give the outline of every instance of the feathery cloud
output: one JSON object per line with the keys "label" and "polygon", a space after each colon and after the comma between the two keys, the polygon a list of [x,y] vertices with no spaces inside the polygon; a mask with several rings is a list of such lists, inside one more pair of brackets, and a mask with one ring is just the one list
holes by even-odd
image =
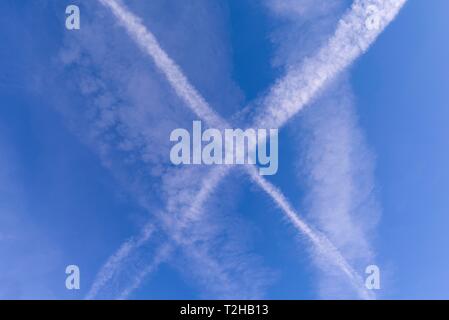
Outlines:
{"label": "feathery cloud", "polygon": [[[318,55],[321,65],[318,73],[311,75],[306,72],[306,88],[309,92],[291,99],[292,93],[284,88],[291,89],[292,84],[298,82],[298,70],[293,77],[290,73],[273,90],[268,99],[268,118],[275,119],[275,124],[282,125],[306,104],[315,93],[323,86],[327,79],[333,77],[362,53],[384,28],[396,15],[404,1],[399,0],[392,5],[382,3],[382,10],[379,14],[380,23],[377,34],[366,27],[366,22],[369,17],[365,7],[361,7],[360,3],[356,1],[351,10],[340,22],[334,38],[330,40],[329,47],[324,47]],[[141,48],[152,57],[155,64],[164,74],[177,93],[195,113],[198,116],[211,126],[221,128],[228,127],[227,122],[215,113],[198,93],[190,84],[177,65],[163,51],[154,37],[137,18],[118,2],[113,0],[100,0],[105,6],[109,7],[114,14]],[[297,228],[308,236],[314,245],[339,267],[351,280],[363,297],[371,297],[365,290],[360,277],[348,264],[335,246],[323,235],[315,231],[304,222],[291,207],[279,191],[267,181],[249,171],[253,179],[278,205],[284,212],[289,219]],[[326,65],[322,58],[330,58],[329,51],[340,45],[338,49],[350,45],[347,40],[352,40],[356,37],[356,47],[349,48],[346,56],[336,60],[332,65]],[[284,102],[290,99],[290,104],[276,109],[276,113],[274,113],[271,100]],[[263,117],[256,122],[263,127],[271,127]],[[350,30],[347,26],[348,21],[352,23]],[[315,62],[305,68],[310,69]],[[279,109],[283,111],[283,116],[279,114]],[[354,30],[361,31],[354,35]],[[312,79],[307,79],[308,75]],[[300,105],[299,109],[296,105]]]}

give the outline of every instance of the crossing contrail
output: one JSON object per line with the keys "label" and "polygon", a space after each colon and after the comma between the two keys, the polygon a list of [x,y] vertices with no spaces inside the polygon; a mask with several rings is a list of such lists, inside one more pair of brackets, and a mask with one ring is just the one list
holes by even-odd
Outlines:
{"label": "crossing contrail", "polygon": [[[313,59],[306,60],[304,64],[295,70],[289,72],[286,77],[277,83],[264,103],[269,106],[257,117],[255,122],[260,127],[281,127],[310,101],[324,85],[350,64],[370,46],[380,33],[394,18],[406,0],[378,0],[364,1],[356,0],[351,9],[340,21],[337,30],[334,35]],[[163,73],[178,95],[196,115],[211,127],[224,128],[229,127],[226,121],[213,111],[202,97],[190,83],[180,69],[168,56],[159,45],[153,34],[147,30],[140,20],[116,0],[99,0],[104,6],[108,7],[143,51],[150,55],[158,69]],[[279,190],[264,178],[257,174],[253,167],[247,167],[250,176],[275,202],[293,225],[308,237],[313,244],[348,276],[363,298],[371,298],[372,294],[366,291],[360,277],[350,266],[334,245],[322,234],[317,233],[302,220]],[[375,23],[368,28],[369,19],[379,19]]]}
{"label": "crossing contrail", "polygon": [[[203,265],[214,271],[216,277],[220,278],[221,282],[230,282],[227,277],[223,272],[220,265],[208,258],[206,252],[195,252],[193,246],[194,238],[183,239],[182,232],[193,222],[201,219],[202,209],[205,202],[210,196],[229,171],[225,169],[227,167],[214,167],[205,177],[209,183],[203,183],[187,211],[180,219],[166,219],[162,218],[160,221],[172,240],[161,246],[156,252],[151,263],[134,277],[131,285],[123,290],[118,295],[118,299],[126,299],[134,289],[139,287],[141,283],[149,273],[153,272],[168,256],[172,251],[172,244],[186,247],[190,252],[195,253],[195,258],[201,259]],[[103,287],[120,271],[126,262],[129,255],[150,240],[151,236],[155,230],[155,226],[149,223],[143,229],[138,238],[132,238],[124,242],[120,247],[106,262],[101,268],[96,277],[85,299],[88,300],[95,298]],[[163,217],[171,217],[167,213],[160,216]],[[228,291],[233,292],[236,288],[232,288]]]}
{"label": "crossing contrail", "polygon": [[[203,183],[199,191],[196,195],[186,213],[179,218],[169,219],[163,220],[163,226],[166,230],[174,244],[184,247],[197,258],[201,260],[204,267],[207,266],[210,270],[214,270],[215,274],[220,278],[222,283],[230,282],[221,270],[220,265],[208,258],[204,253],[196,251],[193,247],[194,239],[191,238],[185,239],[183,235],[184,230],[188,228],[191,223],[200,219],[203,212],[201,209],[206,201],[215,190],[219,183],[229,171],[223,167],[212,168],[210,173],[205,176],[207,183]],[[171,253],[173,249],[170,243],[166,243],[159,248],[151,263],[138,274],[133,280],[131,285],[120,293],[118,299],[125,299],[137,288],[138,288],[147,275],[153,272],[167,257]],[[102,280],[102,283],[97,284],[96,288],[105,284]],[[171,215],[162,215],[166,217]],[[137,249],[136,245],[133,249]],[[127,252],[130,254],[131,250]]]}

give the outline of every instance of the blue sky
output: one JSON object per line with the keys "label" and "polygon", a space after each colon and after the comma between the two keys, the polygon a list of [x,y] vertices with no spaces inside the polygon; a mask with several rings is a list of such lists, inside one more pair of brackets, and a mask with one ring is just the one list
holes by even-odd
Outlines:
{"label": "blue sky", "polygon": [[[305,235],[298,232],[268,196],[240,169],[230,170],[200,205],[193,206],[202,186],[213,183],[213,167],[174,167],[169,161],[169,131],[179,127],[189,128],[197,118],[177,95],[160,70],[118,22],[110,10],[95,1],[6,1],[1,2],[0,95],[0,297],[57,299],[106,298],[156,299],[249,298],[293,299],[358,298],[357,292],[339,268],[316,250]],[[448,208],[448,119],[449,47],[447,40],[449,2],[442,0],[423,1],[409,0],[394,21],[384,30],[368,50],[330,82],[280,130],[278,174],[266,179],[281,190],[298,214],[328,237],[358,274],[364,277],[364,268],[373,263],[381,269],[381,289],[375,293],[378,298],[449,298]],[[243,123],[263,108],[273,83],[314,55],[332,37],[342,16],[350,12],[352,1],[250,1],[196,1],[186,4],[180,1],[122,1],[132,13],[136,14],[211,107],[226,119],[237,119]],[[65,30],[65,7],[77,3],[81,10],[81,30]],[[81,269],[81,290],[65,289],[65,266],[76,263]],[[184,226],[180,221],[189,212],[199,217]]]}

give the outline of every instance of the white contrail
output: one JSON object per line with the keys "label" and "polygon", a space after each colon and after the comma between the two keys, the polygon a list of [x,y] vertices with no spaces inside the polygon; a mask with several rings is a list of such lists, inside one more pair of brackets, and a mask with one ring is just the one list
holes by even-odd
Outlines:
{"label": "white contrail", "polygon": [[214,192],[218,185],[228,173],[229,171],[226,166],[220,166],[218,167],[213,167],[203,180],[203,182],[199,191],[196,195],[186,213],[182,217],[183,219],[181,224],[183,228],[184,227],[193,221],[197,221],[201,218],[202,210],[206,201],[213,192]]}
{"label": "white contrail", "polygon": [[130,286],[123,290],[118,297],[117,300],[122,300],[127,299],[130,294],[141,285],[142,281],[145,279],[148,274],[154,272],[158,267],[170,254],[172,250],[172,246],[169,244],[165,244],[159,249],[155,255],[154,259],[151,264],[145,267],[133,280]]}
{"label": "white contrail", "polygon": [[[229,171],[222,167],[211,168],[204,180],[209,183],[203,183],[199,191],[196,195],[191,204],[188,211],[181,218],[181,220],[166,219],[162,221],[163,225],[167,230],[173,232],[167,232],[175,244],[186,246],[193,252],[195,251],[191,247],[194,239],[183,239],[182,234],[184,230],[192,222],[201,218],[201,209],[206,201],[215,190],[219,183],[226,175]],[[143,245],[149,240],[155,229],[152,224],[147,224],[143,229],[139,238],[132,238],[123,243],[120,247],[106,262],[102,267],[96,277],[85,299],[89,300],[95,298],[99,292],[108,282],[122,267],[129,255]],[[159,265],[165,260],[172,250],[168,243],[161,247],[151,263],[134,278],[132,285],[126,288],[119,294],[118,299],[125,299],[134,289],[139,287],[141,283],[148,274],[156,270]],[[217,274],[220,273],[220,266],[210,259],[207,259],[205,254],[196,253],[196,257],[202,259],[205,264],[216,271]],[[162,220],[171,215],[163,214],[158,217]],[[218,276],[224,279],[225,275]]]}
{"label": "white contrail", "polygon": [[349,66],[361,55],[365,52],[381,33],[396,16],[407,0],[356,0],[349,11],[339,22],[334,34],[313,58],[308,58],[300,65],[291,69],[284,78],[279,81],[273,86],[263,104],[269,107],[257,116],[255,123],[261,128],[280,128],[315,97],[318,92],[338,74]]}
{"label": "white contrail", "polygon": [[210,126],[219,128],[222,122],[210,108],[206,102],[190,83],[181,71],[178,65],[175,64],[161,48],[153,34],[147,30],[138,17],[126,9],[124,5],[115,0],[99,0],[104,6],[108,7],[122,24],[141,49],[151,57],[158,68],[162,70],[168,81],[172,86],[176,92],[195,112],[200,118],[207,122]]}
{"label": "white contrail", "polygon": [[[171,239],[177,245],[185,247],[189,253],[201,260],[203,265],[208,267],[214,270],[216,274],[221,280],[226,279],[226,275],[221,271],[221,267],[214,261],[205,255],[198,252],[192,247],[195,239],[190,238],[186,239],[183,236],[184,230],[188,228],[190,223],[200,219],[202,212],[201,208],[203,207],[205,202],[215,190],[219,183],[228,172],[224,167],[217,167],[212,169],[204,178],[207,183],[203,183],[199,191],[196,195],[186,213],[182,215],[181,219],[171,219],[171,215],[167,214],[163,214],[159,216],[164,228]],[[150,273],[154,272],[157,268],[170,254],[173,248],[169,243],[165,243],[158,251],[150,265],[145,268],[133,279],[133,283],[127,288],[120,293],[118,299],[126,299],[134,290],[140,286],[143,281]],[[132,250],[128,250],[126,254],[130,254]],[[106,282],[103,281],[101,284],[102,287]],[[219,281],[225,283],[230,281]],[[134,250],[138,247],[134,245]]]}
{"label": "white contrail", "polygon": [[274,201],[277,206],[282,210],[294,227],[302,233],[306,235],[316,248],[318,253],[328,257],[328,258],[335,266],[339,267],[342,271],[349,279],[351,283],[363,299],[374,299],[375,295],[365,289],[362,278],[358,274],[349,264],[339,251],[325,235],[315,230],[300,218],[280,190],[271,184],[265,179],[261,177],[255,167],[250,167],[249,172],[250,170],[251,179],[259,185]]}
{"label": "white contrail", "polygon": [[[281,126],[307,103],[326,82],[351,63],[368,48],[380,32],[395,16],[406,0],[391,0],[389,5],[382,1],[372,1],[366,3],[381,5],[379,28],[366,34],[360,31],[361,26],[365,24],[369,16],[360,1],[355,1],[351,11],[340,22],[337,31],[326,47],[321,50],[317,59],[305,64],[308,68],[303,67],[290,74],[276,85],[266,103],[270,106],[256,122],[263,127]],[[104,5],[110,8],[113,13],[140,47],[152,57],[157,67],[166,77],[177,93],[195,113],[210,126],[221,128],[230,127],[208,105],[195,89],[190,84],[179,68],[167,55],[158,44],[155,38],[135,16],[115,0],[98,0]],[[360,278],[341,255],[336,247],[332,245],[326,237],[315,232],[299,217],[279,190],[262,177],[257,174],[257,179],[252,167],[248,167],[249,173],[254,181],[274,200],[288,218],[296,227],[307,235],[314,245],[346,273],[359,290],[364,298],[369,297],[360,281]],[[332,59],[333,48],[340,50],[346,49],[348,45],[347,53],[349,57],[339,56],[333,64],[321,59]],[[309,70],[318,65],[317,61],[321,63],[327,68],[320,68],[315,73]],[[300,75],[296,72],[305,72],[307,81]],[[295,92],[302,89],[307,89],[306,93]],[[363,36],[362,40],[355,39],[358,35]],[[295,86],[295,81],[300,81],[301,85]],[[355,45],[349,45],[355,40]],[[276,104],[281,102],[287,105]],[[343,44],[338,42],[344,40]]]}
{"label": "white contrail", "polygon": [[154,231],[154,226],[148,223],[143,229],[138,239],[132,238],[123,243],[117,251],[113,255],[109,257],[105,264],[102,267],[96,277],[93,284],[85,298],[86,299],[93,299],[98,293],[101,289],[115,274],[121,267],[131,252],[137,249],[145,243],[150,238]]}

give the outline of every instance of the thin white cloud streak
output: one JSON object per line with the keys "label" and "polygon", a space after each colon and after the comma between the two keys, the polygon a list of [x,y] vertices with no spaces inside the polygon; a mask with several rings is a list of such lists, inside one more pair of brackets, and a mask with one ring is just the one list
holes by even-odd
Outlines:
{"label": "thin white cloud streak", "polygon": [[[139,287],[149,274],[157,270],[158,266],[167,260],[174,247],[181,247],[192,263],[198,264],[197,270],[201,270],[196,275],[199,281],[205,283],[209,289],[221,298],[229,299],[234,297],[237,292],[241,298],[255,299],[261,297],[260,289],[270,280],[260,277],[258,272],[253,271],[254,280],[260,279],[262,283],[254,283],[250,281],[246,284],[235,281],[230,273],[233,267],[241,265],[242,261],[227,260],[219,262],[210,256],[214,249],[209,248],[209,233],[203,234],[203,228],[199,234],[195,233],[195,222],[202,223],[207,217],[203,217],[205,203],[229,171],[222,167],[214,167],[202,178],[209,183],[202,183],[200,189],[196,192],[194,198],[187,195],[182,195],[175,190],[167,197],[173,199],[172,203],[168,204],[163,212],[156,214],[157,224],[166,233],[169,238],[165,244],[159,245],[147,266],[128,279],[131,285],[113,295],[120,299],[126,299],[135,289]],[[110,285],[110,280],[124,270],[126,264],[130,263],[130,255],[137,254],[136,250],[143,246],[147,241],[151,240],[150,236],[155,227],[150,224],[146,228],[148,232],[143,231],[138,239],[132,239],[125,242],[108,260],[101,269],[85,299],[92,299],[98,296],[105,287]],[[138,196],[140,205],[146,209],[146,200]],[[181,182],[176,175],[170,179],[179,184]],[[188,203],[188,211],[182,211]],[[200,248],[197,243],[202,243]],[[199,180],[196,174],[195,180]],[[181,216],[177,212],[182,212]]]}
{"label": "thin white cloud streak", "polygon": [[130,286],[124,289],[118,296],[117,300],[123,300],[127,299],[132,292],[138,288],[146,277],[151,273],[157,270],[158,266],[168,258],[172,251],[172,246],[168,243],[161,246],[157,251],[152,262],[143,269],[138,275],[134,277],[133,281]]}
{"label": "thin white cloud streak", "polygon": [[[188,209],[186,213],[182,216],[181,220],[178,225],[181,229],[186,228],[193,222],[199,220],[202,216],[205,203],[210,196],[216,189],[219,184],[225,177],[229,171],[226,167],[219,167],[211,168],[210,172],[204,177],[203,182],[199,191],[196,195]],[[171,221],[167,221],[167,223],[171,223]]]}
{"label": "thin white cloud streak", "polygon": [[93,283],[85,299],[89,300],[94,298],[99,292],[113,277],[122,267],[126,263],[126,259],[132,252],[140,247],[148,241],[153,233],[155,229],[152,224],[147,224],[141,232],[140,236],[136,239],[137,238],[132,238],[123,243],[117,251],[113,255],[109,257],[105,264],[102,266]]}
{"label": "thin white cloud streak", "polygon": [[[233,245],[228,248],[221,240],[211,239],[209,234],[217,234],[213,227],[211,231],[206,230],[210,227],[208,220],[211,215],[204,215],[207,211],[203,210],[207,201],[216,190],[219,184],[230,171],[224,166],[210,167],[210,171],[200,181],[201,188],[193,192],[196,196],[185,199],[185,195],[170,195],[169,198],[174,198],[174,204],[167,204],[165,213],[157,217],[162,220],[162,227],[174,246],[183,250],[189,265],[193,272],[190,276],[194,276],[199,282],[222,299],[230,299],[238,297],[242,299],[255,299],[260,298],[267,283],[271,281],[271,274],[264,270],[260,271],[240,258],[226,258],[226,250],[232,250],[232,256],[236,255],[239,251],[243,253],[243,249],[236,251]],[[135,279],[136,284],[146,278],[142,276]],[[150,268],[142,274],[148,274],[156,269]],[[233,275],[235,271],[239,276],[238,282]],[[174,180],[180,182],[175,175]],[[181,272],[186,267],[180,267]],[[217,253],[216,248],[221,248]],[[242,244],[238,243],[241,249]]]}
{"label": "thin white cloud streak", "polygon": [[[119,65],[118,71],[114,68],[117,61],[108,55],[107,60],[99,66],[108,73],[101,72],[99,76],[88,73],[74,80],[75,87],[79,86],[92,103],[86,104],[91,114],[98,109],[102,115],[104,110],[108,110],[107,117],[100,116],[98,120],[89,118],[89,129],[93,128],[93,134],[88,130],[83,130],[82,135],[87,134],[90,146],[95,149],[103,163],[138,201],[140,206],[153,214],[156,220],[152,219],[156,228],[161,227],[175,247],[178,247],[172,237],[176,236],[179,241],[184,240],[180,237],[186,232],[190,242],[189,248],[185,243],[182,251],[191,261],[201,267],[200,272],[189,266],[196,279],[208,283],[201,289],[228,298],[235,294],[259,299],[263,294],[262,286],[266,281],[260,275],[247,277],[242,281],[243,274],[235,272],[235,267],[252,264],[253,256],[245,253],[240,244],[232,253],[221,253],[217,258],[217,252],[211,245],[203,246],[200,253],[193,251],[198,244],[215,242],[215,235],[225,229],[221,225],[218,229],[214,220],[200,232],[188,230],[182,226],[189,226],[200,218],[201,208],[206,200],[211,197],[207,194],[211,189],[211,183],[215,180],[221,181],[223,177],[215,179],[214,172],[219,172],[222,168],[212,168],[211,174],[207,174],[208,186],[197,191],[197,184],[201,184],[202,176],[205,170],[193,170],[195,174],[191,175],[189,170],[168,168],[158,172],[162,182],[158,184],[159,197],[170,199],[164,211],[148,203],[149,193],[141,190],[150,191],[143,175],[124,177],[119,163],[115,162],[113,151],[116,142],[104,136],[104,132],[115,134],[115,140],[119,141],[118,150],[125,152],[124,156],[135,163],[141,159],[146,167],[151,169],[150,175],[154,175],[153,168],[161,162],[160,158],[149,158],[154,152],[154,144],[166,134],[160,135],[159,126],[154,134],[155,123],[152,121],[148,131],[148,112],[158,115],[156,122],[171,120],[165,127],[173,127],[180,114],[172,111],[165,115],[160,113],[170,103],[152,103],[149,109],[147,104],[141,105],[142,95],[138,92],[124,93],[120,92],[120,98],[116,97],[116,92],[107,89],[110,83],[106,80],[119,74],[118,86],[127,88],[127,82],[133,88],[137,83],[151,92],[151,98],[155,101],[154,83],[143,80],[137,72],[138,81],[128,81],[136,76],[136,70],[128,72]],[[113,263],[106,261],[106,265],[101,267],[92,287],[97,287],[88,298],[120,295],[123,286],[133,282],[135,276],[142,273],[136,267],[144,261],[151,261],[151,255],[145,253],[145,258],[140,257],[144,243],[136,240],[137,236],[119,247],[111,259]],[[83,49],[83,41],[87,42],[85,46],[88,51],[89,66],[102,62],[103,56],[95,52],[96,44],[101,47],[106,46],[103,42],[102,28],[96,23],[94,28],[101,36],[89,37],[85,34],[81,35],[82,40],[69,48],[70,59],[63,61],[65,65],[69,63],[80,63],[78,56]],[[158,246],[158,233],[147,240]],[[262,269],[259,263],[252,268],[254,274]],[[176,185],[176,189],[168,188],[166,180],[174,180],[168,184]],[[254,284],[249,281],[245,282],[246,278],[261,280]],[[175,171],[179,172],[176,177],[167,179]],[[203,271],[202,264],[209,266],[207,271]],[[158,145],[158,154],[165,154]],[[235,252],[242,253],[235,259]],[[93,26],[85,29],[91,32]],[[226,230],[227,236],[233,233]],[[134,105],[132,98],[137,100]],[[211,214],[204,219],[210,219]],[[160,192],[165,188],[167,192]],[[151,154],[146,150],[151,149]],[[232,286],[226,285],[233,282]]]}
{"label": "thin white cloud streak", "polygon": [[[110,8],[114,14],[122,23],[128,31],[132,38],[138,43],[142,50],[147,53],[152,57],[155,64],[166,76],[168,81],[172,85],[176,92],[187,104],[192,109],[196,115],[205,121],[208,125],[220,128],[225,128],[229,126],[213,111],[199,94],[190,84],[179,68],[167,55],[159,46],[154,36],[146,30],[137,17],[132,14],[116,1],[98,0],[104,5]],[[175,222],[166,215],[166,221],[165,226],[169,226],[169,234],[176,243],[185,247],[191,247],[192,240],[186,240],[182,235],[186,227],[193,220],[197,220],[201,213],[201,209],[206,199],[208,199],[216,186],[228,172],[230,168],[222,167],[217,170],[213,168],[211,174],[207,176],[199,192],[196,196],[184,219]],[[219,273],[222,268],[204,255],[197,254],[204,262],[208,260],[209,268],[214,270]],[[142,281],[144,277],[138,276],[136,282]],[[223,272],[218,278],[227,278]],[[154,268],[150,268],[146,274]],[[230,291],[235,290],[233,287]]]}
{"label": "thin white cloud streak", "polygon": [[[305,111],[300,123],[303,134],[299,139],[303,144],[300,152],[303,158],[299,172],[299,177],[306,182],[306,187],[304,206],[310,218],[333,242],[353,265],[363,270],[366,266],[373,263],[373,252],[369,243],[369,234],[378,221],[379,211],[375,197],[373,171],[373,158],[365,143],[362,133],[358,126],[349,85],[345,85],[345,77],[338,79],[339,84],[333,84],[329,91],[311,108]],[[325,273],[321,280],[321,295],[326,298],[338,296],[343,297],[349,297],[351,292],[335,286],[335,277],[331,277],[332,271],[327,268],[317,261]]]}
{"label": "thin white cloud streak", "polygon": [[110,9],[116,17],[123,25],[131,36],[141,48],[145,52],[150,56],[157,67],[163,71],[168,81],[176,91],[177,95],[183,99],[195,112],[200,118],[205,120],[211,127],[220,127],[223,123],[219,117],[209,108],[207,103],[203,98],[189,82],[180,69],[168,56],[161,48],[153,34],[147,30],[138,17],[127,10],[119,1],[111,0],[99,0],[102,4]]}
{"label": "thin white cloud streak", "polygon": [[[407,0],[356,0],[349,11],[339,22],[334,34],[314,57],[305,59],[304,63],[296,67],[291,67],[287,75],[275,84],[271,89],[263,104],[268,107],[256,116],[256,123],[258,127],[269,128],[276,128],[281,127],[315,97],[319,91],[342,71],[348,67],[361,55],[365,52],[381,33],[396,16]],[[378,10],[376,14],[379,20],[378,28],[372,29],[368,28],[366,24],[373,12],[369,10],[370,6],[375,6]]]}
{"label": "thin white cloud streak", "polygon": [[[165,75],[177,93],[195,113],[210,126],[221,128],[229,127],[225,121],[213,111],[199,94],[190,84],[179,68],[160,47],[155,38],[138,19],[122,5],[114,0],[98,0],[104,5],[110,8],[113,13],[126,29],[131,36],[145,52],[152,57],[156,65]],[[281,192],[265,179],[256,173],[253,167],[247,167],[251,178],[274,200],[294,226],[308,236],[312,243],[348,276],[363,298],[372,298],[372,294],[366,291],[360,278],[341,255],[336,247],[323,235],[317,233],[305,223],[293,209]],[[282,104],[276,104],[276,107],[284,111],[280,113],[272,111],[274,107],[268,107],[268,113],[275,118],[275,123],[281,126],[291,117],[303,107],[296,108],[296,105],[304,105],[325,83],[328,78],[336,74],[351,63],[355,58],[367,49],[363,49],[353,54],[340,65],[333,64],[323,79],[322,73],[318,73],[318,80],[314,74],[313,81],[308,81],[307,89],[313,83],[308,95],[305,100],[303,95],[293,95],[284,89],[292,89],[292,80],[300,80],[299,74],[292,77],[291,73],[281,83],[287,83],[287,86],[278,84],[270,96],[268,105],[272,105],[270,100],[286,102],[291,102],[284,109]],[[332,47],[337,40],[347,40],[347,20],[354,22],[353,26],[360,26],[360,18],[365,23],[367,16],[361,13],[360,4],[357,0],[351,11],[340,23],[335,36],[330,42]],[[393,6],[384,4],[381,9],[388,9],[381,12],[381,30],[394,18],[405,0],[396,0]],[[364,34],[351,34],[352,37],[363,36],[365,40],[374,40],[380,32],[373,36],[371,31],[369,37]],[[261,126],[265,126],[269,123],[263,117],[256,122]],[[366,42],[359,40],[357,48],[370,46]],[[320,53],[319,58],[333,58]],[[281,93],[287,95],[287,99],[282,99]],[[379,5],[381,1],[373,1]],[[296,99],[293,105],[292,98]],[[340,37],[343,32],[345,37]],[[325,65],[330,66],[323,61]]]}
{"label": "thin white cloud streak", "polygon": [[[306,59],[299,67],[292,67],[288,74],[273,87],[262,104],[268,107],[255,117],[256,127],[281,127],[305,106],[310,103],[317,93],[346,68],[354,62],[356,58],[363,54],[400,11],[406,0],[375,0],[363,2],[356,0],[347,14],[339,21],[337,29],[334,34],[313,58]],[[373,293],[366,290],[361,278],[350,265],[340,252],[324,234],[320,240],[313,236],[313,231],[308,235],[312,242],[323,251],[330,250],[326,255],[333,256],[334,261],[349,278],[361,297],[369,299],[376,297]],[[285,198],[279,191],[266,184],[265,191],[272,194],[272,197],[277,199],[277,204],[283,206],[283,210],[289,215],[293,212]],[[366,26],[366,21],[373,12],[366,9],[371,5],[375,5],[379,9],[376,13],[379,19],[379,28],[370,31]],[[290,219],[295,226],[306,234],[310,232],[309,227],[297,221],[291,215]],[[331,236],[336,234],[330,229],[334,229],[335,225],[330,226],[328,222],[320,223]],[[260,179],[256,175],[252,174],[252,179]],[[364,237],[361,242],[366,245]],[[336,241],[336,237],[331,238]]]}
{"label": "thin white cloud streak", "polygon": [[[313,187],[313,191],[317,194],[317,202],[322,202],[318,199],[327,199],[326,194],[332,190],[340,189],[335,195],[342,206],[337,209],[342,212],[346,212],[363,209],[363,205],[369,203],[369,199],[373,194],[373,156],[367,147],[362,133],[358,125],[350,90],[342,88],[342,92],[333,93],[317,110],[318,114],[313,113],[304,118],[304,122],[309,126],[313,136],[311,144],[314,140],[315,145],[310,145],[309,158],[313,162],[311,172],[311,178],[319,184]],[[344,246],[346,230],[335,230],[335,238],[339,238]],[[320,206],[319,211],[328,211],[325,206]],[[359,245],[363,247],[362,239],[358,239]],[[327,155],[322,154],[324,149],[329,151]],[[323,173],[327,171],[331,173],[327,176]],[[329,222],[332,220],[323,218]],[[344,184],[346,188],[341,188]],[[336,224],[337,220],[332,222]],[[317,150],[321,147],[321,151]]]}
{"label": "thin white cloud streak", "polygon": [[[230,171],[228,167],[222,166],[210,167],[209,171],[200,181],[196,178],[200,185],[199,190],[194,190],[190,195],[180,195],[186,200],[178,203],[179,194],[176,186],[185,176],[184,172],[180,172],[181,177],[174,176],[175,190],[171,189],[168,197],[167,212],[172,214],[163,214],[164,224],[164,229],[173,241],[175,246],[181,248],[186,254],[187,263],[194,272],[190,275],[211,291],[217,294],[219,298],[226,299],[238,298],[253,299],[261,298],[265,287],[272,279],[272,274],[258,263],[253,263],[253,258],[241,259],[242,254],[247,255],[240,236],[233,240],[234,236],[228,229],[222,231],[227,234],[226,240],[211,238],[210,234],[217,234],[217,229],[223,229],[221,218],[217,226],[212,226],[208,220],[211,216],[212,210],[205,211],[206,201],[210,200],[211,196]],[[221,192],[221,199],[225,199],[225,193]],[[175,203],[170,205],[173,198]],[[181,272],[186,268],[181,267]],[[210,214],[205,215],[206,211]],[[250,257],[254,255],[249,253]]]}
{"label": "thin white cloud streak", "polygon": [[[183,206],[184,199],[175,198],[176,204],[166,208],[165,212],[156,216],[168,236],[170,240],[163,244],[157,249],[149,265],[142,270],[131,279],[132,284],[118,293],[118,299],[126,299],[135,289],[139,287],[149,274],[157,270],[158,266],[166,260],[173,250],[173,245],[181,246],[190,255],[195,259],[201,261],[202,270],[206,269],[207,272],[202,271],[202,276],[208,278],[207,282],[212,283],[218,283],[220,288],[216,290],[223,297],[229,298],[238,288],[232,285],[232,281],[227,274],[224,267],[212,259],[204,248],[200,250],[195,247],[196,236],[190,232],[190,228],[195,221],[201,220],[205,203],[229,171],[222,167],[210,168],[212,169],[202,178],[209,183],[202,183],[201,187],[191,202],[187,211],[181,216],[176,216],[176,212]],[[128,260],[127,259],[130,255],[150,240],[151,236],[155,230],[154,224],[147,224],[141,232],[141,235],[136,239],[132,238],[121,245],[119,249],[110,257],[100,270],[85,299],[94,299],[99,293],[117,273],[121,271]],[[252,295],[248,295],[249,299],[257,296],[257,292]],[[207,274],[214,274],[210,276]]]}
{"label": "thin white cloud streak", "polygon": [[[307,157],[309,172],[307,176],[309,185],[306,210],[310,216],[352,264],[364,268],[363,263],[372,257],[372,252],[367,239],[367,225],[374,226],[378,218],[372,214],[374,209],[367,206],[375,206],[369,194],[372,190],[372,186],[369,182],[369,162],[353,119],[348,114],[348,101],[343,101],[335,108],[339,110],[329,115],[331,119],[318,121],[319,128],[315,127],[310,129],[320,136],[310,143],[318,143],[312,146]],[[395,17],[406,1],[355,1],[351,10],[341,19],[333,36],[318,50],[318,54],[298,65],[288,64],[288,75],[272,88],[269,96],[265,98],[264,103],[271,106],[258,116],[256,121],[263,127],[283,125],[306,105],[312,102],[314,97],[343,70],[347,67],[360,55],[365,52],[376,38]],[[379,10],[377,14],[380,20],[379,29],[371,31],[365,27],[368,15],[373,14],[365,9],[374,4]],[[344,292],[337,292],[335,285],[329,283],[326,276],[321,279],[321,293],[328,297],[333,297]],[[314,258],[327,276],[333,271],[326,267],[318,256]],[[356,151],[361,153],[358,158],[354,159]],[[335,283],[335,275],[330,280]],[[331,138],[333,142],[325,142]],[[316,106],[322,111],[322,106]],[[364,219],[360,217],[363,211]],[[329,131],[322,131],[327,127]]]}
{"label": "thin white cloud streak", "polygon": [[362,299],[372,299],[376,297],[372,292],[367,291],[363,284],[363,280],[342,255],[336,246],[323,234],[315,230],[299,217],[298,213],[296,212],[280,190],[271,184],[265,179],[261,177],[255,169],[251,167],[250,171],[251,179],[255,182],[273,199],[275,203],[285,214],[293,226],[299,231],[307,236],[317,250],[318,255],[323,255],[334,265],[340,269],[349,279],[354,288],[355,288]]}
{"label": "thin white cloud streak", "polygon": [[[323,92],[323,96],[313,103],[313,107],[304,109],[304,114],[291,125],[303,133],[297,138],[301,143],[299,154],[301,159],[298,173],[301,183],[306,183],[305,195],[301,196],[304,210],[310,222],[326,235],[344,256],[353,269],[362,270],[368,265],[373,263],[373,252],[367,237],[378,221],[378,212],[373,194],[374,183],[371,178],[373,163],[365,146],[353,109],[350,88],[339,84],[347,79],[340,76]],[[299,1],[286,1],[281,4],[277,1],[268,0],[268,7],[275,17],[281,21],[281,25],[272,32],[272,39],[278,47],[275,62],[282,65],[288,70],[300,65],[306,55],[303,51],[316,52],[320,45],[328,43],[329,37],[335,32],[332,26],[337,23],[336,12],[342,9],[343,1],[339,0]],[[319,295],[324,298],[354,298],[353,288],[348,286],[348,279],[315,252],[313,259],[320,270],[318,283]],[[304,27],[304,21],[313,21],[313,27]]]}
{"label": "thin white cloud streak", "polygon": [[[170,210],[168,208],[166,213],[158,216],[162,221],[163,226],[171,239],[175,244],[183,247],[198,259],[205,265],[209,266],[208,273],[212,270],[216,278],[219,278],[222,285],[230,282],[222,268],[209,257],[206,253],[198,251],[194,246],[194,238],[190,237],[186,237],[185,232],[191,226],[192,222],[199,220],[204,212],[202,209],[208,199],[227,173],[222,167],[213,168],[204,178],[208,183],[203,183],[200,189],[194,198],[187,212],[180,217],[175,217],[171,214],[167,214],[167,212],[176,211],[177,208]],[[118,299],[126,299],[133,291],[139,287],[149,274],[155,271],[159,265],[165,261],[171,253],[173,249],[171,244],[168,242],[160,247],[154,257],[152,262],[137,275],[134,277],[132,285],[124,289],[119,295]],[[126,250],[119,249],[114,256],[119,255],[122,261],[145,242],[149,240],[149,236],[145,239],[141,237],[141,241],[132,243],[130,250]],[[110,269],[118,270],[120,268],[119,261],[111,263]],[[97,284],[101,287],[105,285],[108,279],[102,282]],[[94,298],[93,294],[90,298]],[[127,245],[125,243],[122,247]]]}

